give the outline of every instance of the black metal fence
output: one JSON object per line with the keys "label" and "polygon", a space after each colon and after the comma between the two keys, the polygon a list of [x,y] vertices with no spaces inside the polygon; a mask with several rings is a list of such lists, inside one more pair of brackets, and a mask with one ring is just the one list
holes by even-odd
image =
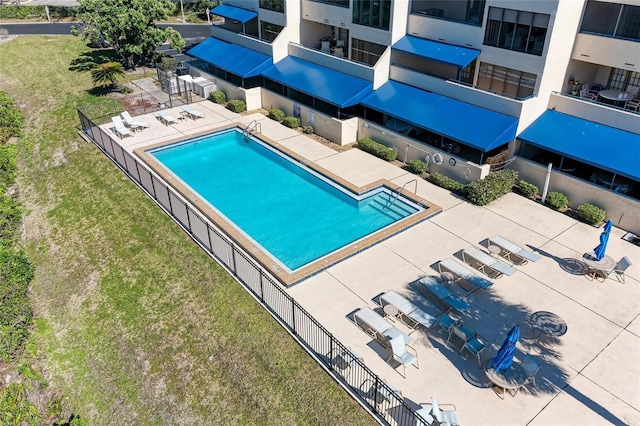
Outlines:
{"label": "black metal fence", "polygon": [[332,372],[332,376],[375,414],[378,419],[392,425],[426,425],[403,398],[400,391],[380,378],[365,365],[360,357],[337,339],[290,296],[283,289],[277,282],[228,238],[204,219],[202,213],[183,200],[173,189],[165,184],[111,138],[83,108],[78,110],[83,133],[96,145],[188,232],[195,241],[231,273],[241,285],[253,295],[297,340],[326,369]]}

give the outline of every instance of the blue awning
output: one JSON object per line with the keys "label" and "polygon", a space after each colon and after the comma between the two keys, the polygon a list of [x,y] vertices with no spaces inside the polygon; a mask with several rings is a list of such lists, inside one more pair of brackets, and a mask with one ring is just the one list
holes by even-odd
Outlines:
{"label": "blue awning", "polygon": [[486,152],[505,144],[515,139],[518,121],[516,118],[469,104],[394,81],[389,81],[360,102],[366,107],[377,110],[462,143]]}
{"label": "blue awning", "polygon": [[244,24],[245,23],[257,17],[257,12],[237,7],[222,4],[210,10],[210,13],[224,17],[229,19],[238,21]]}
{"label": "blue awning", "polygon": [[263,76],[289,87],[342,108],[356,105],[367,95],[372,91],[372,82],[355,77],[297,58],[289,56],[262,72]]}
{"label": "blue awning", "polygon": [[479,50],[462,47],[434,41],[408,35],[406,35],[393,45],[392,49],[400,51],[432,60],[448,64],[461,68],[465,68],[481,54]]}
{"label": "blue awning", "polygon": [[519,139],[536,146],[627,177],[636,180],[640,180],[640,167],[637,162],[640,157],[640,134],[633,133],[551,110],[547,110],[518,136]]}
{"label": "blue awning", "polygon": [[188,50],[187,54],[203,60],[227,71],[245,78],[260,75],[260,72],[272,65],[272,58],[267,55],[211,37]]}

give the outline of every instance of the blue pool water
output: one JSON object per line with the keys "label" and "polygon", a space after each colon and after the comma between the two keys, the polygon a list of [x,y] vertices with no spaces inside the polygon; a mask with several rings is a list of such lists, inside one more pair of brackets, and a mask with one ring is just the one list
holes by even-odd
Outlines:
{"label": "blue pool water", "polygon": [[247,142],[239,130],[232,129],[149,151],[153,156],[250,238],[292,271],[343,247],[418,211],[419,207],[405,202],[400,198],[388,209],[390,193],[386,190],[375,190],[359,200],[268,148],[252,138]]}

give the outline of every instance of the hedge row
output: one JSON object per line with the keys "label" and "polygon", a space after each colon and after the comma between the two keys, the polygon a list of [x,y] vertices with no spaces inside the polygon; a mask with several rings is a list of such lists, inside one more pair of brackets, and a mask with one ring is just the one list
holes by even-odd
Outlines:
{"label": "hedge row", "polygon": [[16,150],[15,145],[8,142],[9,136],[20,136],[22,128],[22,115],[12,101],[4,93],[0,92],[0,124],[4,130],[0,134],[0,219],[0,302],[0,358],[7,361],[11,360],[22,346],[28,337],[33,315],[28,293],[28,287],[34,276],[34,269],[24,251],[18,247],[19,237],[19,226],[22,214],[22,207],[17,200],[7,195],[9,187],[14,184],[17,169],[16,162]]}
{"label": "hedge row", "polygon": [[[3,5],[0,9],[0,19],[18,19],[37,18],[46,19],[47,15],[45,10],[45,6],[17,5]],[[53,6],[49,6],[49,16],[53,19],[61,18],[76,17],[76,14],[80,8],[75,7]]]}
{"label": "hedge row", "polygon": [[364,151],[383,159],[387,161],[391,161],[395,160],[397,156],[397,152],[391,148],[388,147],[369,138],[363,138],[358,141],[358,147]]}

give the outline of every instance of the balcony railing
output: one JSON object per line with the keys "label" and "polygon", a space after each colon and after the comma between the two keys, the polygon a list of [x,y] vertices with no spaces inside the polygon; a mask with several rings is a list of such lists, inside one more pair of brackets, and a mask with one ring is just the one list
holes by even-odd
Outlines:
{"label": "balcony railing", "polygon": [[[625,108],[625,105],[618,105],[588,98],[583,98],[578,95],[574,95],[570,93],[552,92],[552,93],[566,97],[587,102],[609,108],[629,113],[640,115],[640,111]],[[632,99],[625,99],[618,102],[626,102]]]}
{"label": "balcony railing", "polygon": [[448,81],[465,86],[493,94],[518,101],[522,101],[530,99],[536,97],[536,93],[523,97],[519,96],[515,96],[504,92],[493,90],[456,79],[446,79]]}
{"label": "balcony railing", "polygon": [[620,36],[613,34],[601,33],[585,31],[580,31],[581,34],[586,34],[615,39],[623,40],[636,42],[640,42],[640,38],[631,38]]}

